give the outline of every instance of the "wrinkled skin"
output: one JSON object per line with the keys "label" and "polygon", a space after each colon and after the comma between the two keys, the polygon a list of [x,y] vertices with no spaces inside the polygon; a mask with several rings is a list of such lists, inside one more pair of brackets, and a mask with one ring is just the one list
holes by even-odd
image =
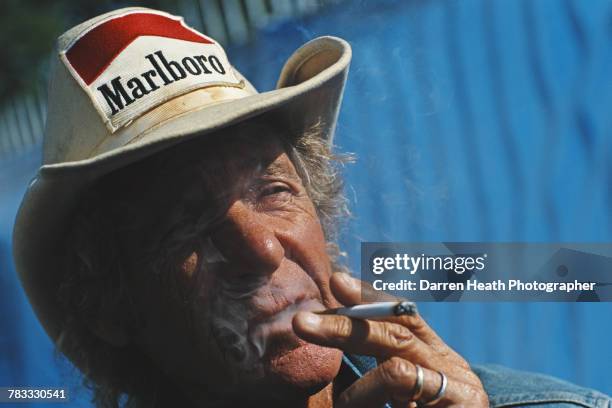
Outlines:
{"label": "wrinkled skin", "polygon": [[[203,233],[202,244],[187,252],[177,268],[178,282],[182,291],[192,293],[187,308],[182,299],[167,295],[168,287],[153,279],[142,281],[139,291],[138,302],[147,322],[136,340],[192,400],[224,400],[240,398],[294,401],[289,405],[297,406],[330,384],[339,370],[342,354],[340,350],[316,345],[299,339],[292,330],[291,317],[298,310],[321,310],[339,305],[329,289],[330,265],[323,231],[313,205],[293,164],[279,141],[275,137],[257,135],[254,143],[243,140],[206,147],[195,163],[208,175],[202,187],[206,197],[215,197],[202,205],[217,207],[210,213],[222,215]],[[177,201],[189,192],[190,182],[179,188],[172,186]],[[161,191],[168,191],[164,186],[156,186]]]}
{"label": "wrinkled skin", "polygon": [[[415,363],[425,369],[425,384],[421,400],[431,400],[440,385],[439,370],[450,378],[446,395],[436,406],[489,406],[482,386],[464,359],[449,348],[419,316],[388,319],[384,321],[360,321],[338,316],[322,316],[310,312],[362,302],[360,283],[341,273],[332,273],[323,231],[312,203],[294,165],[278,140],[272,134],[214,144],[197,152],[195,164],[204,170],[206,178],[191,178],[190,172],[179,172],[175,184],[153,186],[153,190],[170,192],[169,202],[182,202],[194,183],[201,183],[206,200],[198,201],[197,194],[190,205],[206,207],[210,221],[194,241],[178,252],[182,254],[170,270],[181,296],[167,296],[171,286],[158,279],[146,278],[148,271],[135,272],[136,302],[145,323],[131,341],[137,343],[194,406],[379,407],[389,400],[396,406],[416,406],[412,397],[415,380]],[[380,365],[342,393],[333,393],[333,379],[338,375],[343,351],[377,357]],[[165,208],[158,215],[160,229],[164,229]]]}

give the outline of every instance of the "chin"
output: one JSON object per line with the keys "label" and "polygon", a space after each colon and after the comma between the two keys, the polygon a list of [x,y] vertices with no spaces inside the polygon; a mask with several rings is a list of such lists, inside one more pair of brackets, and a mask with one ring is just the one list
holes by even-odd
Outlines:
{"label": "chin", "polygon": [[272,392],[276,394],[274,399],[300,399],[305,398],[318,392],[332,382],[339,372],[343,354],[341,350],[324,347],[301,341],[299,346],[293,349],[271,357],[266,364],[266,373],[272,381]]}

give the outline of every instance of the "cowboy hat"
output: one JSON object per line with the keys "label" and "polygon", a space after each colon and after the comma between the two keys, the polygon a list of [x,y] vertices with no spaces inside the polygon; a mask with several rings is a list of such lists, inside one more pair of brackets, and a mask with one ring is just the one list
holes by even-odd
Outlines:
{"label": "cowboy hat", "polygon": [[62,314],[57,297],[57,290],[61,280],[61,245],[73,212],[83,192],[95,181],[106,174],[174,145],[196,137],[213,136],[217,130],[267,112],[275,112],[284,116],[297,131],[306,129],[318,122],[323,124],[323,135],[331,142],[351,56],[350,46],[343,40],[332,37],[322,37],[309,42],[296,51],[284,65],[275,90],[260,93],[230,64],[222,47],[214,40],[185,25],[183,19],[163,12],[142,8],[126,8],[102,15],[76,26],[59,37],[50,80],[47,121],[44,138],[42,166],[28,187],[16,218],[13,235],[13,253],[19,278],[38,318],[51,338],[57,340],[61,330]]}

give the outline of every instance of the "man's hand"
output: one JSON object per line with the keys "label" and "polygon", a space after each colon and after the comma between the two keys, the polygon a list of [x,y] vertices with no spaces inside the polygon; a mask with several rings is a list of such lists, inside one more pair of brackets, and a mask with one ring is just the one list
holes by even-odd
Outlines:
{"label": "man's hand", "polygon": [[[441,372],[449,379],[443,398],[431,407],[489,407],[487,396],[478,377],[472,372],[468,363],[459,355],[443,342],[419,315],[395,317],[373,320],[362,320],[333,315],[320,315],[302,311],[294,317],[293,326],[296,333],[307,341],[321,345],[338,348],[350,353],[374,356],[378,361],[378,367],[370,371],[341,394],[336,403],[336,407],[381,407],[389,401],[395,407],[417,407],[414,393],[417,388],[417,365],[421,366],[424,374],[422,392],[418,400],[421,406],[434,399],[442,384]],[[383,293],[375,291],[368,285],[343,273],[334,273],[330,282],[333,293],[340,302],[347,306],[361,303],[362,295],[369,300],[373,293],[372,300],[380,301],[399,300]]]}

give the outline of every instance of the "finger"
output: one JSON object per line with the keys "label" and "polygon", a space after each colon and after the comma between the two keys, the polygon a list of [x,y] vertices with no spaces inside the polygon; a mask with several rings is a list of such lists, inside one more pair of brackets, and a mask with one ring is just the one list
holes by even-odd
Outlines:
{"label": "finger", "polygon": [[[401,298],[393,296],[381,291],[377,291],[367,283],[354,278],[346,273],[335,272],[330,279],[330,286],[335,297],[344,305],[349,306],[360,304],[364,299],[368,302],[377,301],[401,301],[406,300]],[[429,344],[436,344],[437,348],[444,349],[445,344],[429,326],[419,314],[396,317],[383,318],[385,320],[397,323],[407,327],[418,337]]]}
{"label": "finger", "polygon": [[389,404],[393,408],[416,408],[417,404],[414,402],[407,401],[409,402],[407,402],[393,399],[386,403]]}
{"label": "finger", "polygon": [[403,407],[410,408],[416,408],[418,407],[416,402],[406,402],[394,400],[391,400],[391,407],[394,408],[405,408]]}
{"label": "finger", "polygon": [[[455,351],[446,344],[425,321],[420,314],[395,317],[388,317],[372,320],[392,322],[406,327],[415,335],[424,342],[430,346],[443,358],[447,359],[454,364],[459,366],[466,372],[465,376],[467,382],[475,384],[480,384],[479,379],[473,373],[468,363]],[[330,282],[330,286],[337,299],[344,305],[349,306],[370,301],[403,301],[404,299],[376,290],[368,283],[355,278],[346,273],[337,272],[332,275]]]}
{"label": "finger", "polygon": [[[320,315],[309,312],[298,312],[293,319],[293,327],[296,334],[304,340],[324,346],[338,348],[350,353],[362,355],[368,355],[383,359],[398,356],[427,367],[432,366],[448,366],[450,371],[460,376],[465,371],[464,367],[454,365],[445,360],[432,348],[417,337],[406,327],[395,323],[356,319],[352,319],[345,316],[329,315]],[[457,371],[461,367],[461,372]]]}
{"label": "finger", "polygon": [[388,405],[389,403],[392,408],[417,408],[418,406],[416,402],[410,401],[402,401],[394,398],[387,402]]}
{"label": "finger", "polygon": [[382,291],[377,291],[370,285],[358,279],[352,277],[350,274],[341,272],[334,272],[330,279],[330,286],[334,295],[340,302],[346,306],[350,306],[363,303],[404,300]]}
{"label": "finger", "polygon": [[448,347],[442,351],[424,342],[412,333],[410,329],[400,324],[384,321],[353,319],[345,316],[331,315],[321,315],[308,312],[298,312],[293,319],[294,332],[304,340],[324,346],[338,348],[350,353],[374,356],[380,361],[395,356],[401,357],[426,367],[447,367],[448,374],[463,378],[468,382],[479,385],[479,379],[474,375],[466,361]]}
{"label": "finger", "polygon": [[[342,303],[348,306],[361,303],[362,298],[369,300],[377,299],[380,301],[402,301],[404,299],[390,295],[384,292],[377,291],[368,283],[354,278],[346,273],[335,272],[330,279],[330,286],[335,297]],[[426,322],[420,314],[395,317],[387,317],[373,320],[387,321],[399,324],[406,327],[420,339],[430,346],[442,356],[448,358],[465,369],[469,370],[469,364],[456,352],[445,343]]]}
{"label": "finger", "polygon": [[[417,380],[417,370],[414,364],[397,356],[388,360],[376,368],[370,371],[363,377],[354,383],[338,397],[337,406],[342,408],[375,407],[381,406],[388,401],[405,404],[414,400]],[[448,380],[445,393],[441,400],[435,406],[442,407],[452,405],[460,406],[468,403],[472,406],[485,407],[481,390],[471,384],[463,384],[454,380]],[[430,401],[437,395],[442,383],[442,378],[438,372],[423,367],[423,385],[419,401],[425,402]]]}
{"label": "finger", "polygon": [[378,321],[385,321],[401,325],[410,329],[411,332],[426,344],[431,347],[440,358],[444,358],[465,369],[470,370],[469,364],[454,350],[444,342],[426,322],[420,315],[407,315],[405,316],[393,317],[381,319],[372,319]]}
{"label": "finger", "polygon": [[298,312],[292,320],[294,332],[306,341],[328,347],[339,348],[346,352],[361,355],[369,355],[375,357],[380,361],[396,356],[409,360],[422,366],[431,368],[444,367],[447,374],[460,378],[464,378],[467,383],[480,384],[479,380],[471,370],[465,360],[455,361],[454,357],[439,353],[412,333],[409,329],[404,326],[390,322],[352,319],[345,316],[327,315],[320,315],[309,312]]}
{"label": "finger", "polygon": [[377,321],[385,321],[401,325],[408,328],[416,336],[433,349],[436,354],[442,359],[446,359],[459,366],[471,372],[469,365],[465,359],[443,341],[431,327],[426,322],[420,315],[407,315],[380,319],[373,319]]}

